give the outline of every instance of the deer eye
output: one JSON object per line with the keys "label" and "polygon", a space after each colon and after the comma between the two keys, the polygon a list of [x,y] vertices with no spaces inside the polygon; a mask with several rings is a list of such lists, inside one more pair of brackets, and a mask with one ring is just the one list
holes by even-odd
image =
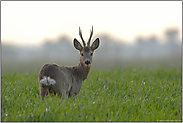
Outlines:
{"label": "deer eye", "polygon": [[85,56],[83,55],[85,54],[81,53],[82,56]]}
{"label": "deer eye", "polygon": [[93,54],[94,53],[89,54],[92,56]]}

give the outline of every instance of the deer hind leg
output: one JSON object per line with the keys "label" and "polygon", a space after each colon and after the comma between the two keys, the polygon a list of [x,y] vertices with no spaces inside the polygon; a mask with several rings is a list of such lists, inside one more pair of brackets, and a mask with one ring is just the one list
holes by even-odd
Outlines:
{"label": "deer hind leg", "polygon": [[52,97],[56,95],[56,93],[52,87],[49,87],[49,92],[51,96]]}
{"label": "deer hind leg", "polygon": [[41,86],[39,87],[41,99],[44,100],[45,95],[48,95],[48,87],[46,86]]}

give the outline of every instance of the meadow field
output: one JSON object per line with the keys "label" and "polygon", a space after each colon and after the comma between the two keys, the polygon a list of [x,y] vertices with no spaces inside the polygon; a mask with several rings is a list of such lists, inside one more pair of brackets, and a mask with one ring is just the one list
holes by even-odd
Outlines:
{"label": "meadow field", "polygon": [[38,77],[38,72],[22,73],[3,73],[1,77],[1,122],[10,121],[38,121],[42,122],[49,121],[54,121],[58,122],[65,121],[85,121],[89,122],[96,121],[104,121],[109,122],[122,121],[120,122],[129,121],[159,121],[163,122],[170,121],[182,122],[182,85],[181,68],[167,67],[162,67],[151,69],[129,67],[129,68],[120,69],[100,70],[91,69],[87,79],[83,83],[80,93],[75,100],[69,99],[62,100],[56,96],[55,97],[47,96],[43,102],[41,99],[39,93],[39,87],[37,79]]}

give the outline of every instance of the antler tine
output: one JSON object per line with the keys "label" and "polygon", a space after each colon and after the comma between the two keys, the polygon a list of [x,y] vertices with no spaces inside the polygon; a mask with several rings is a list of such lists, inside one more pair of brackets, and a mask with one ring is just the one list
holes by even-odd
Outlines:
{"label": "antler tine", "polygon": [[93,34],[93,27],[92,25],[92,30],[91,30],[89,39],[87,43],[87,46],[91,46],[90,45],[91,38]]}
{"label": "antler tine", "polygon": [[79,34],[85,48],[86,44],[82,36],[82,32],[80,28],[79,26]]}

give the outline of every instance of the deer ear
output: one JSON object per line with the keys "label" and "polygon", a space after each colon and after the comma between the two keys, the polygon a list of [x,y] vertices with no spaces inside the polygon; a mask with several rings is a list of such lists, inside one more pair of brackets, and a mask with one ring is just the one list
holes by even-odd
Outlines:
{"label": "deer ear", "polygon": [[91,46],[91,49],[94,50],[98,48],[99,46],[99,38],[97,38],[93,43]]}
{"label": "deer ear", "polygon": [[76,38],[74,38],[74,46],[77,50],[81,51],[81,50],[83,47],[82,46]]}

